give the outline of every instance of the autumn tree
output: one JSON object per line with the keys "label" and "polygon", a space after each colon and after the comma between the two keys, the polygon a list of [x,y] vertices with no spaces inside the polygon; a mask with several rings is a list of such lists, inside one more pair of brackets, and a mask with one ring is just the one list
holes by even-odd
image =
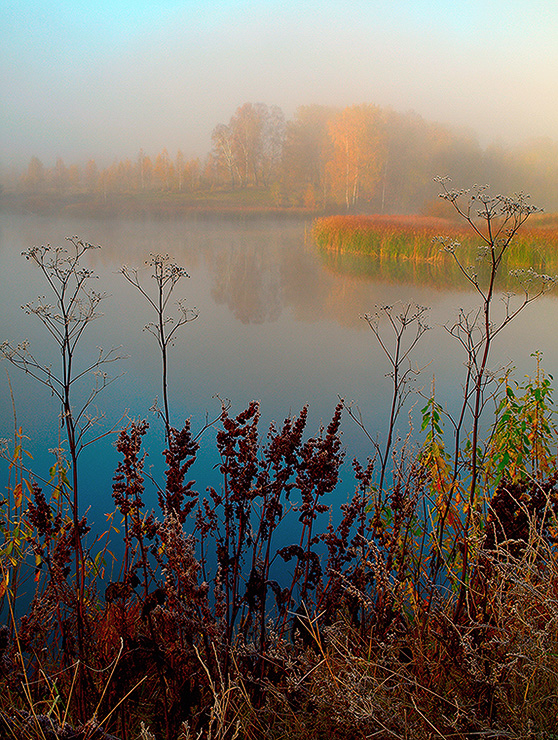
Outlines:
{"label": "autumn tree", "polygon": [[174,175],[174,167],[170,159],[167,149],[165,147],[156,157],[153,168],[153,181],[157,188],[163,191],[168,191],[171,189],[171,185]]}
{"label": "autumn tree", "polygon": [[283,114],[280,108],[276,106],[269,107],[261,103],[246,103],[240,106],[227,124],[218,124],[212,132],[213,154],[218,172],[222,173],[228,180],[231,187],[268,186],[273,178],[278,176],[282,158],[285,135],[285,123]]}
{"label": "autumn tree", "polygon": [[263,185],[268,185],[279,176],[285,143],[286,129],[284,114],[280,107],[274,105],[269,107],[263,104],[257,104],[256,108],[262,121],[260,156],[260,174]]}
{"label": "autumn tree", "polygon": [[324,202],[325,198],[326,178],[325,179],[326,163],[330,156],[331,145],[328,130],[329,123],[340,111],[336,108],[318,105],[299,106],[293,120],[287,123],[286,128],[282,167],[282,178],[289,192],[307,205],[314,204],[318,201]]}
{"label": "autumn tree", "polygon": [[233,141],[233,135],[230,126],[223,124],[218,124],[214,129],[212,133],[213,151],[213,157],[215,164],[216,171],[219,173],[226,173],[231,188],[234,188],[240,180],[240,173],[238,172]]}
{"label": "autumn tree", "polygon": [[29,163],[26,171],[22,177],[22,183],[24,188],[27,192],[34,193],[38,192],[44,188],[45,184],[45,171],[42,161],[33,155]]}
{"label": "autumn tree", "polygon": [[60,194],[65,192],[69,184],[68,171],[62,158],[58,157],[56,160],[54,168],[52,172],[52,183],[56,191]]}
{"label": "autumn tree", "polygon": [[478,142],[470,131],[428,121],[415,112],[400,113],[387,108],[384,112],[386,130],[385,155],[379,186],[373,201],[374,209],[380,212],[404,213],[426,211],[432,213],[452,213],[439,198],[433,179],[439,172],[450,173],[461,181],[486,181],[482,166],[482,154]]}
{"label": "autumn tree", "polygon": [[185,159],[183,152],[179,149],[177,152],[173,165],[174,178],[173,179],[173,188],[179,192],[192,191],[199,187],[200,175],[200,162],[198,158]]}
{"label": "autumn tree", "polygon": [[127,158],[119,163],[119,171],[118,176],[122,189],[127,192],[136,191],[137,175],[135,163],[128,158]]}
{"label": "autumn tree", "polygon": [[74,163],[67,168],[68,187],[70,191],[75,192],[79,191],[81,189],[82,179],[82,173],[81,168],[78,164]]}
{"label": "autumn tree", "polygon": [[345,108],[330,122],[328,128],[333,148],[332,154],[327,166],[332,193],[344,201],[347,209],[355,207],[363,198],[370,197],[378,185],[385,158],[385,150],[386,135],[384,118],[380,109],[376,106],[365,104]]}
{"label": "autumn tree", "polygon": [[196,190],[200,187],[201,171],[201,166],[199,158],[191,158],[183,162],[180,177],[180,190],[192,191]]}
{"label": "autumn tree", "polygon": [[116,178],[116,166],[114,164],[109,167],[105,167],[99,174],[97,181],[97,189],[101,194],[106,203],[108,194],[114,192],[115,188],[114,185]]}
{"label": "autumn tree", "polygon": [[143,149],[140,149],[138,156],[137,169],[139,185],[139,189],[142,191],[150,189],[152,180],[153,166],[150,158],[145,153]]}
{"label": "autumn tree", "polygon": [[99,174],[98,168],[96,163],[94,159],[89,159],[85,165],[84,178],[84,183],[86,191],[90,193],[94,193],[96,191]]}
{"label": "autumn tree", "polygon": [[232,131],[233,149],[241,180],[241,184],[244,188],[251,182],[255,185],[259,185],[259,161],[261,157],[263,120],[255,105],[246,102],[234,114],[229,125]]}

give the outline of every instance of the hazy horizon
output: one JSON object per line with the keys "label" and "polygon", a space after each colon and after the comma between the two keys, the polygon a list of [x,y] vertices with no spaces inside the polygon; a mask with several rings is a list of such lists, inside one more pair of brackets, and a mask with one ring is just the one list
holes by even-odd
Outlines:
{"label": "hazy horizon", "polygon": [[299,105],[316,104],[343,106],[368,102],[402,112],[413,110],[425,118],[474,131],[483,146],[492,142],[512,144],[538,137],[558,138],[558,7],[553,0],[473,0],[465,5],[435,0],[353,0],[350,5],[340,0],[310,0],[304,3],[270,0],[216,0],[209,6],[197,0],[100,0],[94,5],[77,0],[7,0],[0,8],[5,40],[0,61],[2,108],[0,164],[22,166],[35,154],[50,166],[59,155],[67,162],[133,156],[142,148],[150,154],[166,147],[172,155],[179,147],[187,157],[206,154],[211,148],[211,132],[217,123],[227,123],[237,107],[248,101],[280,106],[289,120]]}

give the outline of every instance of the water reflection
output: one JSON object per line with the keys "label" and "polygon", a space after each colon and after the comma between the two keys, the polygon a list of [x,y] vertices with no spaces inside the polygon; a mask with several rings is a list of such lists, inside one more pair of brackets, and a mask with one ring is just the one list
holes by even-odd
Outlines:
{"label": "water reflection", "polygon": [[[208,413],[212,418],[220,407],[215,395],[231,399],[236,414],[254,398],[262,403],[262,432],[272,419],[279,423],[290,413],[297,413],[304,404],[310,404],[309,434],[330,418],[339,396],[358,403],[371,433],[382,435],[387,420],[388,368],[362,315],[381,305],[410,300],[431,307],[428,323],[434,328],[423,337],[412,362],[427,369],[416,384],[427,392],[434,374],[440,401],[451,407],[459,397],[464,358],[443,327],[464,310],[479,304],[476,296],[457,286],[432,273],[433,266],[406,266],[410,271],[379,274],[377,268],[320,254],[306,235],[308,224],[301,220],[219,221],[88,220],[3,216],[0,233],[0,339],[27,339],[48,357],[48,337],[18,307],[46,290],[37,273],[19,254],[30,245],[44,243],[61,244],[70,233],[104,247],[91,253],[92,265],[99,276],[99,288],[111,294],[103,306],[106,315],[93,325],[85,338],[88,346],[121,346],[131,359],[122,365],[126,375],[111,386],[99,400],[108,427],[127,409],[131,417],[149,417],[153,435],[147,440],[151,464],[157,467],[163,431],[148,410],[160,391],[160,362],[155,344],[142,327],[153,318],[145,301],[117,272],[124,263],[141,268],[151,253],[168,253],[192,275],[179,286],[188,306],[198,308],[201,317],[183,330],[171,352],[169,377],[174,423],[178,425],[191,416],[194,429],[202,427]],[[552,374],[558,365],[558,349],[554,340],[555,300],[545,298],[530,307],[498,338],[491,364],[496,368],[513,360],[520,376],[533,370],[529,354],[536,350],[544,351],[544,368]],[[58,411],[50,399],[24,376],[12,377],[20,422],[34,442],[37,465],[47,469],[51,463],[41,451],[57,446],[56,420]],[[117,455],[108,440],[102,448],[91,448],[91,496],[105,512],[110,509],[110,488]],[[204,443],[197,472],[198,490],[215,483],[213,449],[209,436]],[[371,453],[369,441],[347,420],[343,430],[348,453],[362,459]],[[1,436],[10,436],[11,403],[7,383],[3,377],[0,396]],[[355,486],[348,472],[338,494],[344,501]],[[402,415],[400,432],[406,434],[408,419]]]}
{"label": "water reflection", "polygon": [[282,311],[280,266],[274,258],[275,254],[270,251],[264,251],[261,247],[251,246],[238,247],[234,245],[231,249],[219,251],[208,257],[207,264],[213,282],[211,294],[217,304],[225,304],[238,321],[244,324],[276,321]]}
{"label": "water reflection", "polygon": [[[467,291],[470,287],[455,259],[449,254],[440,255],[437,260],[381,259],[362,254],[323,249],[319,249],[320,257],[325,267],[337,275],[345,275],[369,281],[378,280],[395,284],[404,283],[428,286],[436,290]],[[543,259],[540,254],[535,252],[527,256],[515,254],[511,249],[510,259],[502,263],[497,282],[499,290],[514,291],[522,290],[514,271],[520,268],[530,268],[540,274],[545,273],[553,275],[558,271],[557,254],[551,255],[553,259]],[[489,275],[489,265],[488,260],[477,258],[473,260],[467,255],[461,256],[456,252],[464,267],[473,269],[478,276],[480,284],[486,283]]]}

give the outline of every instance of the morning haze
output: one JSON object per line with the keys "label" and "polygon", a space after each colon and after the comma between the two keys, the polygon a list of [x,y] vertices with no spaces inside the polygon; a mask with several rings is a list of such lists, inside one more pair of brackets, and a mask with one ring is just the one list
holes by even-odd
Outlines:
{"label": "morning haze", "polygon": [[0,54],[0,478],[0,726],[10,738],[88,738],[98,740],[304,740],[368,738],[558,740],[558,430],[552,378],[557,378],[558,188],[558,0],[48,0],[0,0],[2,47]]}
{"label": "morning haze", "polygon": [[238,106],[247,101],[278,105],[289,119],[300,105],[317,104],[340,107],[367,102],[405,112],[413,109],[424,118],[474,130],[483,147],[493,141],[512,144],[535,137],[556,138],[558,129],[558,44],[558,11],[553,0],[514,0],[458,4],[428,0],[392,2],[324,0],[299,3],[271,0],[228,2],[122,0],[116,4],[105,0],[95,3],[41,0],[9,0],[0,10],[5,42],[0,67],[3,104],[0,161],[3,167],[24,166],[34,154],[50,167],[59,156],[69,163],[93,158],[104,164],[116,157],[135,157],[139,151],[181,150],[188,156],[204,156],[211,148],[211,133],[218,122],[227,122]]}

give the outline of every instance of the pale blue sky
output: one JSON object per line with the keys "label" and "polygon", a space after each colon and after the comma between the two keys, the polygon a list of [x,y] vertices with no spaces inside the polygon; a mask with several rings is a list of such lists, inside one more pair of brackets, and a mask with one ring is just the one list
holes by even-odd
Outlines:
{"label": "pale blue sky", "polygon": [[143,0],[0,0],[0,24],[3,42],[0,52],[0,163],[25,162],[35,153],[49,166],[57,155],[68,161],[93,157],[106,162],[117,156],[135,156],[141,147],[154,154],[165,145],[173,154],[179,146],[187,155],[204,154],[210,149],[210,132],[217,123],[227,121],[238,106],[247,101],[279,105],[290,118],[299,104],[316,103],[339,105],[370,102],[404,111],[413,109],[426,118],[475,129],[484,145],[493,140],[513,143],[540,135],[558,139],[558,0],[414,0]]}

